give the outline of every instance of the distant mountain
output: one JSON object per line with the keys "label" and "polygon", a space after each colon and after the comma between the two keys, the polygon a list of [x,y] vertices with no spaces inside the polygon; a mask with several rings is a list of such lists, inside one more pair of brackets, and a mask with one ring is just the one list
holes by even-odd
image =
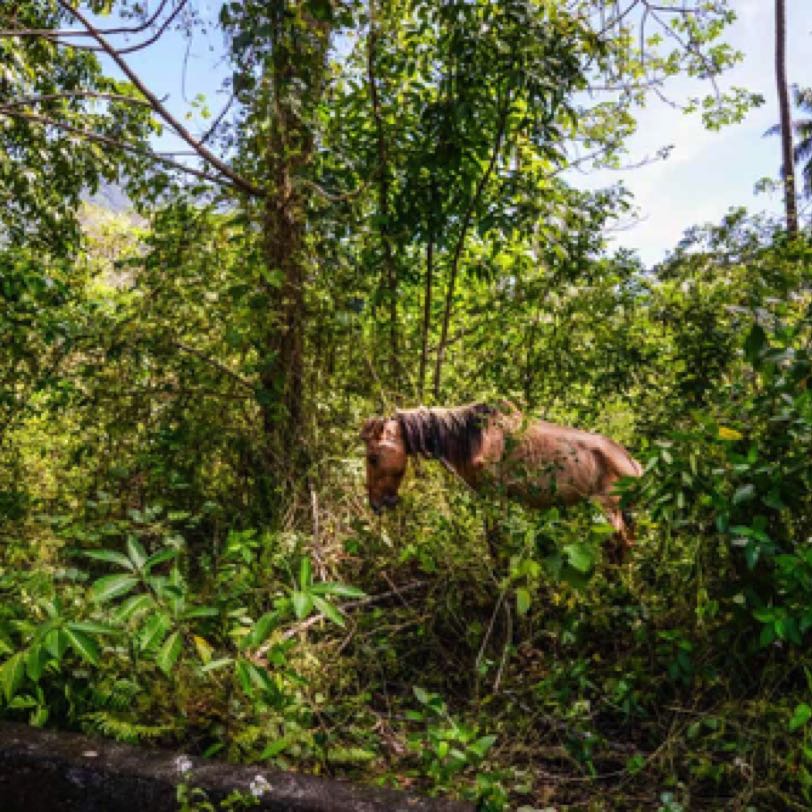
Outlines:
{"label": "distant mountain", "polygon": [[85,194],[82,198],[93,204],[106,209],[115,213],[120,213],[132,209],[132,205],[123,189],[116,184],[107,183],[103,183],[97,192],[91,195]]}

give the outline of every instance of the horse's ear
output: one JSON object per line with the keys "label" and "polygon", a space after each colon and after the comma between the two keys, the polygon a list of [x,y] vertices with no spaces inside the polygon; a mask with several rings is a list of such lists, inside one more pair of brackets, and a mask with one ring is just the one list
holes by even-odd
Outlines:
{"label": "horse's ear", "polygon": [[361,429],[359,435],[360,439],[366,443],[380,435],[383,427],[383,420],[380,418],[371,418],[366,420]]}

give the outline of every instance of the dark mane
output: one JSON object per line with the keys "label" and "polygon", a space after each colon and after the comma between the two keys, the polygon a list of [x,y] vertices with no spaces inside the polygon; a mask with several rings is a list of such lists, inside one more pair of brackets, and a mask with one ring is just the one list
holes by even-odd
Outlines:
{"label": "dark mane", "polygon": [[409,410],[399,410],[394,417],[400,423],[406,453],[444,460],[454,465],[463,465],[469,462],[479,451],[482,441],[482,431],[488,417],[496,412],[495,408],[483,403],[477,403],[455,408],[421,408]]}

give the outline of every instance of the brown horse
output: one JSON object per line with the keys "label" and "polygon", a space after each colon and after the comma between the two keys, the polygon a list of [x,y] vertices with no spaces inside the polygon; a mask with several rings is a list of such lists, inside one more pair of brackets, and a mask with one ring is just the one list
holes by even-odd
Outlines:
{"label": "brown horse", "polygon": [[496,487],[527,506],[540,509],[558,505],[570,505],[590,498],[598,503],[615,530],[614,541],[621,556],[634,542],[631,523],[621,509],[620,498],[614,491],[615,484],[624,477],[640,477],[642,467],[622,446],[605,436],[540,420],[526,420],[512,404],[503,404],[498,408],[480,402],[456,408],[424,408],[397,411],[391,418],[371,418],[365,422],[360,435],[366,444],[367,488],[371,507],[377,513],[398,503],[398,491],[410,455],[437,459],[475,490],[480,491]]}

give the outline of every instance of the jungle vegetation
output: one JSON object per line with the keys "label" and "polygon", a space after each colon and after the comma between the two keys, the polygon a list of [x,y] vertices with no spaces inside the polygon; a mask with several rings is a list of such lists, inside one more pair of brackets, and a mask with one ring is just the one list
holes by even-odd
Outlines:
{"label": "jungle vegetation", "polygon": [[[194,0],[21,0],[0,4],[0,716],[243,762],[256,762],[477,801],[480,808],[805,809],[812,803],[812,448],[810,234],[801,205],[798,227],[734,208],[719,224],[697,224],[654,268],[607,244],[607,233],[633,205],[622,185],[587,192],[572,184],[573,167],[620,166],[640,105],[684,74],[706,81],[706,98],[673,100],[714,129],[740,120],[760,99],[746,89],[725,90],[719,77],[742,56],[724,42],[735,3],[632,0],[246,0],[217,3],[215,24],[229,76],[224,109],[180,114],[143,82],[128,60],[167,36],[210,24]],[[365,418],[404,406],[445,405],[510,398],[528,413],[612,435],[632,450],[647,472],[626,494],[638,520],[638,546],[621,566],[602,558],[606,523],[592,507],[531,513],[503,500],[476,499],[436,464],[412,468],[398,509],[377,519],[366,506],[359,428]],[[90,201],[102,188],[122,189],[129,204],[119,212]],[[190,155],[159,153],[153,137],[173,131]],[[807,131],[795,155],[809,160]]]}

